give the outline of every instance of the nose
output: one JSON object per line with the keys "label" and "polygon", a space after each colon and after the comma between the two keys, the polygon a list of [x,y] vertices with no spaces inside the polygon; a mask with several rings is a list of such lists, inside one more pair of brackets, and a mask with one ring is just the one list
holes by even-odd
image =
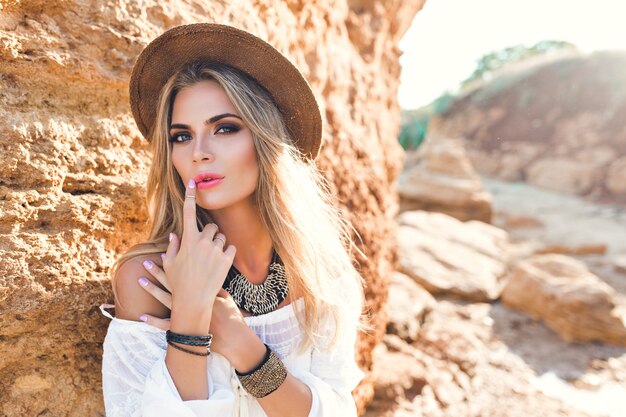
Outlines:
{"label": "nose", "polygon": [[199,136],[198,139],[193,142],[193,161],[196,162],[200,161],[213,160],[214,156],[210,148],[210,141],[208,137],[204,136]]}

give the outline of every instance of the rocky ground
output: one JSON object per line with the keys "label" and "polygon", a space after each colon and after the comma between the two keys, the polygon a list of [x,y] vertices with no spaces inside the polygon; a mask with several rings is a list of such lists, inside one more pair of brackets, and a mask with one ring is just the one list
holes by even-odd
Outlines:
{"label": "rocky ground", "polygon": [[[626,208],[596,205],[578,198],[545,191],[523,184],[483,179],[484,188],[492,195],[493,227],[485,224],[482,242],[476,243],[477,224],[442,218],[442,214],[416,211],[402,213],[399,217],[400,270],[392,281],[389,304],[390,323],[383,343],[375,352],[376,398],[367,411],[367,417],[428,416],[593,416],[626,417],[626,343],[623,304],[626,294]],[[539,300],[540,307],[518,306],[511,300],[526,285],[535,285],[533,279],[541,279],[542,289],[530,294]],[[451,271],[462,272],[469,282],[446,287]],[[504,269],[499,261],[505,253],[512,259]],[[541,303],[557,306],[556,311],[541,310]],[[413,255],[402,254],[402,247],[413,250]],[[488,273],[477,280],[480,269]],[[600,338],[618,342],[589,341]],[[498,231],[507,234],[506,242]]]}
{"label": "rocky ground", "polygon": [[626,215],[626,205],[601,205],[579,198],[545,190],[522,183],[511,183],[490,179],[483,179],[483,184],[492,196],[495,213],[493,224],[509,232],[511,239],[516,242],[519,250],[525,251],[558,249],[585,262],[593,272],[622,294],[626,294]]}
{"label": "rocky ground", "polygon": [[[483,183],[492,196],[495,215],[494,224],[507,230],[512,241],[523,250],[561,248],[571,256],[585,263],[592,272],[622,295],[626,295],[626,206],[597,204],[583,199],[541,189],[522,183],[510,183],[484,178]],[[540,376],[534,383],[548,395],[559,398],[579,409],[588,411],[591,415],[626,416],[626,348],[598,343],[565,343],[552,331],[539,323],[531,326],[502,327],[501,332]],[[538,220],[535,227],[519,227],[514,220],[524,218]],[[502,308],[503,315],[516,316],[508,309]]]}

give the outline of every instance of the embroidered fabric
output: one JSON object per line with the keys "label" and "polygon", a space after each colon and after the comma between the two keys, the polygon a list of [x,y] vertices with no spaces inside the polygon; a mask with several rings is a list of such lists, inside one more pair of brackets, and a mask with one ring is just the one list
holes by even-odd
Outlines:
{"label": "embroidered fabric", "polygon": [[[114,318],[105,309],[110,305],[103,305],[99,307],[103,314],[111,319],[104,343],[102,369],[104,401],[107,416],[184,417],[214,416],[261,417],[266,415],[256,399],[249,395],[241,386],[233,368],[225,357],[213,352],[207,359],[209,393],[207,400],[182,401],[165,364],[166,343],[165,332],[144,323]],[[324,340],[303,352],[296,352],[302,334],[295,316],[295,309],[304,309],[303,299],[299,299],[289,305],[266,314],[244,318],[246,322],[254,331],[282,360],[290,373],[311,388],[313,400],[309,417],[356,416],[356,408],[351,392],[365,375],[355,364],[354,353],[356,338],[356,316],[347,328],[354,331],[345,331],[332,351]],[[324,330],[325,340],[329,342],[335,325],[326,320]]]}

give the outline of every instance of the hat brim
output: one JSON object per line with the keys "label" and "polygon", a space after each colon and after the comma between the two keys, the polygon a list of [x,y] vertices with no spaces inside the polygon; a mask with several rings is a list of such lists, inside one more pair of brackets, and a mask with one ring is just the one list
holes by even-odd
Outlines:
{"label": "hat brim", "polygon": [[132,71],[129,87],[131,110],[139,129],[145,138],[150,140],[150,131],[155,122],[157,102],[161,89],[168,79],[187,63],[194,61],[219,62],[241,70],[269,91],[283,116],[285,123],[294,143],[306,157],[313,159],[317,156],[321,144],[322,122],[319,107],[309,84],[296,67],[273,46],[248,32],[230,26],[208,23],[201,23],[174,27],[153,40],[140,54]]}

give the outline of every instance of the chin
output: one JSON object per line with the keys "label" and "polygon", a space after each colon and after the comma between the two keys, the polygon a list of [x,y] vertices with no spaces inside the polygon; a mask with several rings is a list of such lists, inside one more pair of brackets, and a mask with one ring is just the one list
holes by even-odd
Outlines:
{"label": "chin", "polygon": [[204,209],[209,211],[213,210],[216,210],[224,208],[228,206],[227,204],[220,204],[219,202],[209,201],[204,201],[200,199],[197,199],[196,205]]}
{"label": "chin", "polygon": [[196,202],[198,206],[206,210],[210,210],[210,211],[223,209],[232,206],[237,203],[237,200],[233,201],[225,201],[225,200],[208,197],[203,198],[198,196]]}

